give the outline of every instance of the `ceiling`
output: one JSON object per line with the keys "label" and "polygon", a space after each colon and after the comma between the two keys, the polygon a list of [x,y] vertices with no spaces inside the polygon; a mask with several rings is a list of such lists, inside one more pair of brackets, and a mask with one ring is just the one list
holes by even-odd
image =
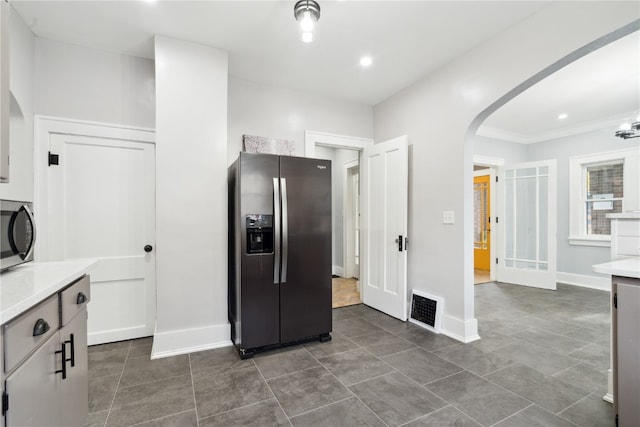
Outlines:
{"label": "ceiling", "polygon": [[[320,1],[321,17],[314,32],[315,41],[309,44],[301,43],[299,27],[293,17],[293,1],[43,1],[12,0],[11,5],[37,36],[97,49],[153,59],[153,36],[157,34],[217,47],[229,51],[229,71],[232,76],[251,81],[309,92],[368,105],[375,105],[424,76],[547,6],[550,1]],[[522,94],[492,115],[481,128],[480,134],[526,143],[590,126],[596,122],[613,121],[639,112],[640,38],[635,34],[573,63]],[[374,63],[368,68],[362,68],[358,62],[363,55],[371,56]],[[563,112],[569,115],[563,122],[555,117]]]}
{"label": "ceiling", "polygon": [[[477,132],[481,135],[493,137],[521,143],[532,143],[597,129],[640,121],[640,32],[635,32],[589,54],[572,63],[533,86],[503,106],[488,118]],[[559,114],[566,114],[567,118],[559,119]]]}

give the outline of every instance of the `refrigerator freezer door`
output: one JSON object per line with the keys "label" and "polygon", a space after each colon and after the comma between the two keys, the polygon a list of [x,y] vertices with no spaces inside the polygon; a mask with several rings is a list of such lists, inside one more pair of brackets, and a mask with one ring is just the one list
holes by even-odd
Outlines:
{"label": "refrigerator freezer door", "polygon": [[[239,169],[240,201],[238,224],[243,224],[240,228],[242,246],[239,251],[241,276],[239,282],[238,296],[240,301],[241,337],[240,348],[249,349],[279,343],[279,305],[279,285],[274,283],[274,253],[249,254],[246,247],[247,238],[245,224],[247,215],[274,215],[278,208],[278,203],[274,204],[274,178],[279,178],[279,161],[277,156],[241,153]],[[278,234],[277,223],[274,219],[274,240]]]}
{"label": "refrigerator freezer door", "polygon": [[332,327],[331,302],[332,297],[331,286],[331,162],[323,160],[282,156],[280,160],[280,174],[282,181],[286,181],[286,198],[283,197],[282,203],[287,212],[287,233],[283,235],[282,247],[287,249],[287,260],[283,260],[283,267],[286,262],[286,283],[280,284],[280,325],[281,343],[329,333]]}

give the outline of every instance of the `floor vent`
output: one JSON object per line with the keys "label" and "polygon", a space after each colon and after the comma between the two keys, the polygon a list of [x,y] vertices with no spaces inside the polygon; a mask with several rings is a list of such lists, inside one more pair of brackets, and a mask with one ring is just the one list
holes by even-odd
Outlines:
{"label": "floor vent", "polygon": [[409,321],[417,325],[436,333],[440,333],[441,327],[441,320],[443,304],[442,298],[436,297],[433,296],[420,291],[413,290],[412,295],[411,308]]}

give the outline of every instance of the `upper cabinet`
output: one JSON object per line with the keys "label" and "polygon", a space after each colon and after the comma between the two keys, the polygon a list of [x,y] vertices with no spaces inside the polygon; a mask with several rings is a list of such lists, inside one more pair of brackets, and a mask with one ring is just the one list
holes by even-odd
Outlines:
{"label": "upper cabinet", "polygon": [[10,139],[9,127],[10,117],[9,57],[9,51],[10,47],[9,40],[9,24],[10,6],[6,0],[0,0],[0,183],[4,183],[9,182],[9,161]]}

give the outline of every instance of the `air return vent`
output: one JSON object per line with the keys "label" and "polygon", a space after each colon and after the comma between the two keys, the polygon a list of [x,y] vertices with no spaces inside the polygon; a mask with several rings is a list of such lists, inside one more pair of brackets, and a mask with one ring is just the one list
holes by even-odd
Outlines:
{"label": "air return vent", "polygon": [[441,327],[441,316],[443,305],[443,298],[435,297],[420,291],[413,290],[412,295],[411,308],[409,321],[424,328],[436,333],[440,333]]}

